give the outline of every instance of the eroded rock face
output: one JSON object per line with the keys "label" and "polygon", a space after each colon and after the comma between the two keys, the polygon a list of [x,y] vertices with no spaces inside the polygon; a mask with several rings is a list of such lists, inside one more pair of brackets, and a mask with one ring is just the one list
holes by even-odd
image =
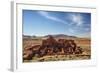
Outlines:
{"label": "eroded rock face", "polygon": [[75,54],[82,54],[82,52],[83,52],[81,47],[78,46],[75,51]]}
{"label": "eroded rock face", "polygon": [[37,55],[38,57],[42,57],[46,55],[52,55],[57,54],[55,55],[63,54],[67,55],[72,54],[81,54],[82,52],[82,48],[81,47],[77,47],[77,45],[74,40],[59,39],[57,40],[55,39],[51,36],[45,40],[43,40],[41,45],[36,45],[29,48],[25,50],[24,49],[23,56],[24,61],[26,59],[27,60],[31,60],[32,58],[33,57]]}
{"label": "eroded rock face", "polygon": [[50,47],[55,47],[57,45],[57,41],[51,36],[47,39],[42,41],[42,46],[49,48]]}
{"label": "eroded rock face", "polygon": [[23,59],[26,60],[31,60],[33,55],[33,51],[31,50],[25,50],[23,53]]}

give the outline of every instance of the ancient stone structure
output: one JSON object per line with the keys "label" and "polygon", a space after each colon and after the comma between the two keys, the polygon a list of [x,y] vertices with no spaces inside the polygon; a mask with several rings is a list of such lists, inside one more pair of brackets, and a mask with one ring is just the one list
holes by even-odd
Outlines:
{"label": "ancient stone structure", "polygon": [[46,55],[64,55],[77,54],[81,54],[82,52],[82,48],[77,46],[77,45],[74,40],[59,39],[57,40],[52,37],[52,36],[48,36],[50,37],[45,40],[43,40],[41,45],[36,45],[29,48],[23,51],[23,59],[26,60],[24,59],[30,60],[33,58],[31,57],[37,56],[38,57],[42,57]]}

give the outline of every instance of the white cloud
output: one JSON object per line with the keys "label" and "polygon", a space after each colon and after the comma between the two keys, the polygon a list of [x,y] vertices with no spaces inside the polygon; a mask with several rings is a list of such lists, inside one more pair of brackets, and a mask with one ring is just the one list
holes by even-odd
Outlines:
{"label": "white cloud", "polygon": [[43,11],[38,11],[39,14],[44,17],[51,20],[65,24],[66,24],[68,23],[64,21],[59,18],[55,17],[51,15],[47,12]]}
{"label": "white cloud", "polygon": [[79,14],[69,14],[69,19],[73,22],[70,24],[76,24],[76,26],[82,26],[83,22],[83,19],[81,15]]}

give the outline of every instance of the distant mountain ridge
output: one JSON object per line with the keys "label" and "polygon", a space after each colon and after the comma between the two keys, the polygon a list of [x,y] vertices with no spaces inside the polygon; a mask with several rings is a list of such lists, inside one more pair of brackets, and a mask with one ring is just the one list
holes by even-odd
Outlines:
{"label": "distant mountain ridge", "polygon": [[27,35],[23,35],[23,38],[36,38],[36,36],[32,35],[34,36]]}
{"label": "distant mountain ridge", "polygon": [[59,34],[55,35],[47,35],[43,37],[47,37],[51,36],[55,38],[78,38],[75,36],[71,36],[63,34]]}
{"label": "distant mountain ridge", "polygon": [[[42,36],[40,37],[43,38],[49,38],[47,37],[51,36],[55,38],[64,38],[62,39],[69,38],[78,38],[75,36],[71,36],[63,34],[57,34],[53,35],[48,35]],[[35,35],[31,36],[27,35],[23,35],[23,38],[36,38],[41,36],[36,36]]]}

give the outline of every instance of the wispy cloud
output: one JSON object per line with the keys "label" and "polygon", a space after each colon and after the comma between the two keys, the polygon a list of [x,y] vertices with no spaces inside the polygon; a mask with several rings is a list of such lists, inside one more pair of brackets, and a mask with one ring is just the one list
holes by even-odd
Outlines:
{"label": "wispy cloud", "polygon": [[71,24],[75,24],[77,26],[82,26],[83,22],[84,22],[82,16],[79,14],[69,14],[68,16],[71,21]]}
{"label": "wispy cloud", "polygon": [[65,24],[66,24],[68,23],[64,21],[59,18],[56,17],[49,14],[48,12],[44,11],[38,11],[39,14],[44,17],[51,20]]}

